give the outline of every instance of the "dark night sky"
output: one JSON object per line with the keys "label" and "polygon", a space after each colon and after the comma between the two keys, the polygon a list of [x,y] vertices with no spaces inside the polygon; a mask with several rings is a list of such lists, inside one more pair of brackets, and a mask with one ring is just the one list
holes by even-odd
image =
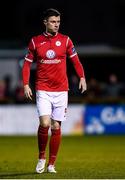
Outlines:
{"label": "dark night sky", "polygon": [[[0,48],[22,48],[26,47],[31,37],[35,35],[39,34],[43,31],[42,18],[41,16],[43,11],[47,8],[56,8],[62,13],[61,20],[61,26],[60,31],[65,34],[69,35],[73,41],[75,45],[102,44],[107,44],[113,46],[121,47],[125,47],[125,0],[79,0],[75,1],[67,0],[20,0],[22,1],[14,0],[6,0],[2,1],[2,0],[0,2]],[[87,79],[94,75],[97,79],[106,80],[106,78],[110,72],[115,72],[119,77],[122,81],[125,77],[123,75],[125,64],[124,57],[101,57],[103,56],[98,57],[90,57],[80,58],[85,68]],[[68,72],[72,71],[71,65]]]}
{"label": "dark night sky", "polygon": [[6,41],[4,40],[13,42],[16,41],[20,41],[24,46],[28,42],[31,36],[39,34],[43,30],[41,18],[42,12],[44,10],[51,7],[56,8],[62,13],[61,32],[70,36],[76,44],[109,44],[114,46],[118,46],[125,47],[125,34],[124,36],[125,28],[125,10],[124,12],[125,6],[125,0],[89,0],[85,1],[81,0],[78,0],[74,2],[70,0],[69,1],[65,0],[44,0],[46,1],[38,0],[25,0],[17,1],[11,0],[12,1],[5,0],[0,2],[0,20],[1,24],[0,29],[0,38],[1,42]]}

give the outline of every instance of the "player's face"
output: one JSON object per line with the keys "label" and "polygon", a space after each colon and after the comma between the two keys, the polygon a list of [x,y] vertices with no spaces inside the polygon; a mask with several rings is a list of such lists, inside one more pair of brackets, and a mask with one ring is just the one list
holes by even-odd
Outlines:
{"label": "player's face", "polygon": [[55,17],[57,16],[52,16],[47,19],[49,20],[45,20],[44,23],[46,27],[46,31],[50,33],[57,33],[59,29],[60,23],[60,16]]}

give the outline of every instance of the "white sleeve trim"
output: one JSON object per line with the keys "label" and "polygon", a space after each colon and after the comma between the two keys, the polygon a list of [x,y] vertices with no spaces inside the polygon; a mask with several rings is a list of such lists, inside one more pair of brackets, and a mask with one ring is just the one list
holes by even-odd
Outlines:
{"label": "white sleeve trim", "polygon": [[72,55],[69,57],[71,58],[77,55],[77,53],[76,53]]}
{"label": "white sleeve trim", "polygon": [[68,36],[66,43],[66,48],[68,46],[69,38]]}
{"label": "white sleeve trim", "polygon": [[35,44],[33,39],[32,38],[32,43],[35,51]]}
{"label": "white sleeve trim", "polygon": [[32,62],[34,61],[25,57],[26,62],[27,61]]}

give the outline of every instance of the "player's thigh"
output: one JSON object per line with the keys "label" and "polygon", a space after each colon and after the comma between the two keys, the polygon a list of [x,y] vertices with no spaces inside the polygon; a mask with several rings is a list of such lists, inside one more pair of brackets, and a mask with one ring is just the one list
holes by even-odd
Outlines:
{"label": "player's thigh", "polygon": [[53,109],[51,117],[53,120],[60,121],[65,121],[66,119],[67,108],[68,102],[68,92],[64,92],[60,94],[57,98],[53,104]]}
{"label": "player's thigh", "polygon": [[37,91],[36,94],[36,102],[38,115],[39,117],[46,116],[50,116],[52,112],[52,105],[49,99],[49,98],[46,93],[45,93],[41,91]]}

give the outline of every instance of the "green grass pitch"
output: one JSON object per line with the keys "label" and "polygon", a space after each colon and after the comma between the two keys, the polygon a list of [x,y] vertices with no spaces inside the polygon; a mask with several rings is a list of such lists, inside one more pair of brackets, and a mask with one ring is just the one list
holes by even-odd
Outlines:
{"label": "green grass pitch", "polygon": [[56,163],[56,170],[59,172],[56,174],[50,174],[45,172],[42,174],[35,174],[35,168],[37,161],[37,137],[19,136],[9,136],[11,137],[1,136],[0,139],[0,179],[43,179],[125,179],[125,136],[119,136],[113,135],[115,136],[63,136]]}

